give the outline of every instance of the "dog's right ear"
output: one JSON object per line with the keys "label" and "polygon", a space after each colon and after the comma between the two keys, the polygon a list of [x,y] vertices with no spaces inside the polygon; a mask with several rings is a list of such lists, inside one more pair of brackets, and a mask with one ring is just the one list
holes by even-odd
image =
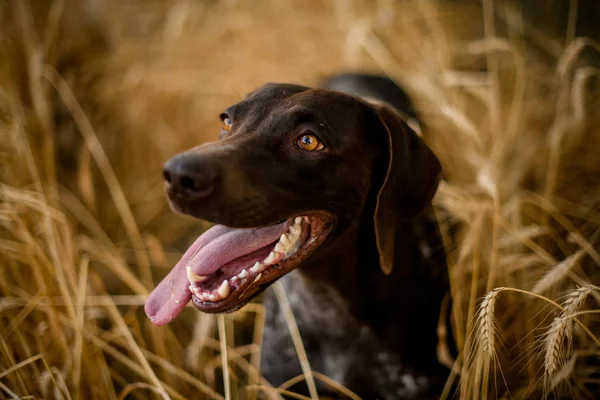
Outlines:
{"label": "dog's right ear", "polygon": [[386,148],[382,150],[387,159],[387,168],[383,182],[378,191],[374,219],[376,241],[380,259],[380,265],[384,273],[388,274],[392,272],[395,256],[395,248],[397,241],[397,234],[403,234],[398,229],[402,221],[414,217],[429,205],[437,189],[441,176],[442,168],[438,159],[432,151],[418,135],[409,126],[399,114],[389,106],[381,103],[368,105],[376,112],[377,120],[375,124],[379,141]]}

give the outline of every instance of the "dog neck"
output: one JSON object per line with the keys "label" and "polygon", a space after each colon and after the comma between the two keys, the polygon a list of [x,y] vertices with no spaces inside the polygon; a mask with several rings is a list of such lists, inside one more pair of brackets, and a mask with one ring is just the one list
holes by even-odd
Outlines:
{"label": "dog neck", "polygon": [[306,261],[298,272],[308,281],[307,288],[327,285],[334,289],[345,302],[351,315],[361,323],[369,327],[391,350],[400,355],[402,361],[425,373],[427,369],[438,365],[436,353],[437,343],[437,328],[442,300],[449,288],[446,264],[442,244],[435,221],[431,213],[425,214],[409,221],[400,222],[396,242],[395,262],[391,275],[385,275],[380,268],[378,252],[375,241],[372,217],[364,217],[357,226],[346,230],[329,248]]}

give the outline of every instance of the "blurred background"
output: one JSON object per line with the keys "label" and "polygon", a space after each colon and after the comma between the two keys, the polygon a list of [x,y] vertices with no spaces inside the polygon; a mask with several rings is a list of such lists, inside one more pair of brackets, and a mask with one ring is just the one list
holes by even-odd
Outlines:
{"label": "blurred background", "polygon": [[[445,178],[434,202],[442,230],[457,227],[458,237],[447,241],[453,305],[448,311],[459,349],[458,358],[441,351],[441,361],[454,368],[448,384],[461,382],[458,398],[502,397],[541,398],[551,395],[594,399],[599,392],[599,343],[600,225],[600,2],[593,0],[420,0],[314,0],[308,1],[242,0],[103,0],[0,0],[0,398],[128,399],[165,398],[224,398],[223,371],[228,375],[232,398],[276,398],[286,387],[271,388],[257,370],[264,313],[259,301],[227,317],[219,330],[216,318],[188,308],[170,327],[154,328],[143,314],[144,297],[174,264],[190,242],[208,226],[170,211],[165,199],[161,171],[163,163],[175,153],[218,137],[219,112],[265,82],[292,82],[311,86],[334,72],[359,71],[388,75],[402,85],[413,99],[426,127],[423,135],[444,164]],[[482,315],[493,319],[493,333],[483,330]],[[487,292],[495,305],[479,301]]]}

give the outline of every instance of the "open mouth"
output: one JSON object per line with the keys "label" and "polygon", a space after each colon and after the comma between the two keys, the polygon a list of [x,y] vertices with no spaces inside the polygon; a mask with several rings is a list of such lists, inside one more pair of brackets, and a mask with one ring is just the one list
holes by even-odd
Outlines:
{"label": "open mouth", "polygon": [[172,321],[190,301],[201,311],[210,313],[229,312],[239,309],[273,282],[295,268],[321,245],[333,227],[332,218],[322,213],[297,216],[277,224],[259,228],[240,229],[217,225],[206,231],[193,243],[173,269],[151,293],[145,305],[145,311],[154,324],[163,325]]}

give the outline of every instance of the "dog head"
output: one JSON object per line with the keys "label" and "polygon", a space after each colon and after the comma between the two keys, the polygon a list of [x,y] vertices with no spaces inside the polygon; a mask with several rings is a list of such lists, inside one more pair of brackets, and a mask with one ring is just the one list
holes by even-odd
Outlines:
{"label": "dog head", "polygon": [[358,229],[357,225],[366,212],[372,215],[381,268],[388,274],[394,265],[394,246],[399,222],[414,216],[429,204],[439,182],[441,168],[438,160],[427,146],[393,109],[383,104],[371,104],[361,99],[338,92],[286,84],[267,84],[249,95],[246,99],[227,108],[220,116],[222,126],[218,141],[193,148],[168,161],[163,170],[170,204],[177,211],[218,224],[203,234],[190,248],[179,263],[151,295],[145,310],[157,325],[170,322],[191,298],[196,307],[205,312],[224,312],[239,308],[266,287],[316,253],[327,251],[328,246],[349,229]]}

